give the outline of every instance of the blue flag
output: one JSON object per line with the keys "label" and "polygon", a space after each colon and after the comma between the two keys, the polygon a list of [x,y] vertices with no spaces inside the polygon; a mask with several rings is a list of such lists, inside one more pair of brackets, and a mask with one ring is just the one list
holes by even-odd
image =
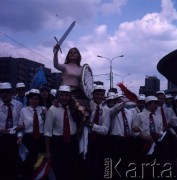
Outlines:
{"label": "blue flag", "polygon": [[39,89],[42,85],[47,83],[47,82],[44,72],[43,67],[40,67],[36,73],[31,84],[31,88],[30,86],[31,90],[33,88]]}

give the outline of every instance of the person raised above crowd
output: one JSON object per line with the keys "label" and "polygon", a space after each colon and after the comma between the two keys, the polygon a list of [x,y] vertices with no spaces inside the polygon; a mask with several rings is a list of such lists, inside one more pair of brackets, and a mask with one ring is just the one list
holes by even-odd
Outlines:
{"label": "person raised above crowd", "polygon": [[81,55],[79,51],[76,47],[72,48],[69,50],[64,63],[63,65],[60,61],[60,64],[58,60],[58,55],[59,45],[55,45],[54,48],[54,56],[53,60],[54,66],[55,68],[62,72],[62,80],[61,84],[63,85],[67,85],[71,87],[71,90],[76,89],[78,89],[80,86],[81,76],[82,70],[82,66],[80,65],[81,59]]}
{"label": "person raised above crowd", "polygon": [[[54,66],[55,68],[62,72],[62,80],[61,85],[66,85],[70,86],[71,90],[71,97],[72,105],[71,105],[74,118],[77,122],[78,130],[78,138],[79,138],[83,128],[83,120],[87,115],[87,118],[90,114],[91,108],[90,109],[89,99],[85,94],[84,90],[83,92],[83,87],[81,87],[82,82],[81,84],[83,66],[80,65],[81,61],[81,55],[79,51],[76,47],[72,48],[69,50],[65,60],[64,64],[58,61],[58,55],[59,45],[55,45],[54,48],[54,56],[53,60]],[[90,84],[90,86],[93,86],[93,84]],[[87,108],[87,112],[85,111]]]}

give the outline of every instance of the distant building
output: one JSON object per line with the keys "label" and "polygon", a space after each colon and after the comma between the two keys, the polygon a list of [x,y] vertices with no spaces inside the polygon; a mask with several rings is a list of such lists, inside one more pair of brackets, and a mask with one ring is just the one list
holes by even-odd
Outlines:
{"label": "distant building", "polygon": [[94,84],[97,85],[103,85],[105,84],[101,81],[94,81]]}
{"label": "distant building", "polygon": [[156,91],[159,91],[160,89],[160,80],[155,76],[146,76],[145,81],[145,86],[141,86],[139,92],[141,94],[145,94],[146,96],[150,95],[154,95]]}
{"label": "distant building", "polygon": [[42,66],[44,69],[45,77],[46,75],[47,85],[51,88],[58,88],[60,83],[61,83],[61,73],[57,73],[57,79],[56,77],[56,73],[51,73],[51,69],[45,67],[44,64],[33,61],[28,59],[22,58],[4,57],[0,57],[0,82],[9,82],[11,83],[13,88],[15,88],[16,83],[19,82],[24,82],[26,86],[27,90],[29,90],[31,84],[35,74],[38,68]]}
{"label": "distant building", "polygon": [[174,96],[177,95],[177,86],[172,83],[168,81],[168,86],[166,91],[164,92],[170,94]]}
{"label": "distant building", "polygon": [[52,73],[52,88],[53,88],[58,90],[62,80],[61,75],[61,73]]}
{"label": "distant building", "polygon": [[170,90],[177,90],[177,86],[172,83],[168,81],[168,85],[167,89]]}

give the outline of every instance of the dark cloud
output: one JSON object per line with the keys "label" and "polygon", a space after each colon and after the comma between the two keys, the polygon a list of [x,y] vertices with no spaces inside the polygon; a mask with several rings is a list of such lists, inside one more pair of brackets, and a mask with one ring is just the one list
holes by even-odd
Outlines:
{"label": "dark cloud", "polygon": [[0,16],[1,28],[4,28],[9,29],[15,31],[35,31],[39,29],[43,26],[45,18],[44,13],[44,9],[41,7],[40,6],[41,4],[37,1],[25,1],[19,0],[15,1],[5,0],[3,3],[3,4],[0,9]]}
{"label": "dark cloud", "polygon": [[[91,18],[95,12],[94,9],[94,3],[92,3],[88,1],[84,1],[84,2],[77,0],[69,1],[71,0],[52,0],[48,1],[42,0],[13,0],[15,1],[9,0],[3,0],[1,1],[0,12],[0,18],[1,26],[0,24],[1,29],[6,29],[8,30],[20,32],[25,31],[33,32],[38,31],[50,24],[50,21],[55,18],[60,21],[65,23],[67,19],[71,19],[75,20],[76,19],[81,22],[84,23],[87,16],[88,21]],[[53,24],[53,28],[55,27],[55,24]],[[52,26],[50,27],[47,28],[52,28]]]}

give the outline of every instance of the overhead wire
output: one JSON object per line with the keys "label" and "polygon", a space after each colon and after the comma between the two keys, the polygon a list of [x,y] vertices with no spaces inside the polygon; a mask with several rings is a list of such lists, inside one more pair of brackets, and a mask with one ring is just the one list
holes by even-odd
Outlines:
{"label": "overhead wire", "polygon": [[43,56],[43,55],[40,54],[29,48],[16,40],[12,38],[8,35],[0,31],[0,33],[9,39],[13,41],[23,47],[36,54],[42,57],[43,58],[50,60],[52,60],[48,58]]}

